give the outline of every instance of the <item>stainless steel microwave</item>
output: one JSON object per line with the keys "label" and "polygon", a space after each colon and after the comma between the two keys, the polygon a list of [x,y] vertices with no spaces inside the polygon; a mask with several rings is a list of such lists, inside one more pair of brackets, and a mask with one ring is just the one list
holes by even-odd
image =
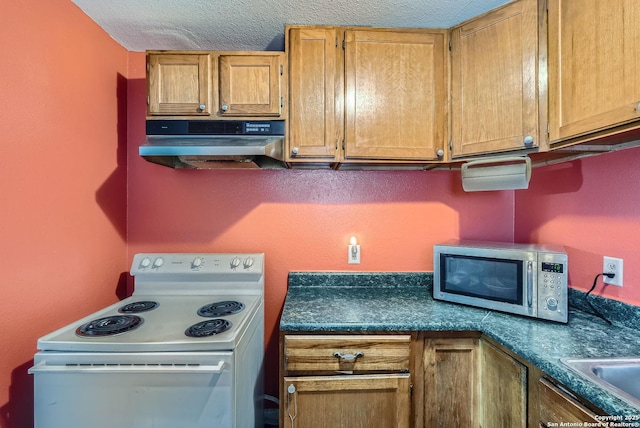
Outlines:
{"label": "stainless steel microwave", "polygon": [[450,241],[434,246],[434,280],[433,295],[434,299],[447,301],[564,323],[568,322],[568,257],[562,246],[461,241]]}

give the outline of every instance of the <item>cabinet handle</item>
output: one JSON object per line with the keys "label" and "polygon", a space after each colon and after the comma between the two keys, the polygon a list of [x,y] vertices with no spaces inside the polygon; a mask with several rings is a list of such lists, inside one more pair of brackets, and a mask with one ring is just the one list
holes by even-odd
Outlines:
{"label": "cabinet handle", "polygon": [[343,354],[339,352],[336,352],[332,355],[335,357],[348,362],[355,362],[358,358],[363,357],[365,355],[361,352],[357,352],[354,354]]}
{"label": "cabinet handle", "polygon": [[638,103],[636,107],[636,110],[640,111],[640,103]]}
{"label": "cabinet handle", "polygon": [[442,158],[444,155],[444,150],[442,149],[438,149],[436,153],[437,157]]}
{"label": "cabinet handle", "polygon": [[204,104],[200,104],[199,107],[200,110],[203,111],[206,109],[206,104],[202,103]]}
{"label": "cabinet handle", "polygon": [[299,148],[297,147],[293,147],[292,150],[292,156],[294,156],[298,155],[299,152]]}
{"label": "cabinet handle", "polygon": [[[287,395],[287,412],[289,417],[291,421],[291,428],[295,428],[295,420],[297,416],[297,397],[295,385],[290,384],[287,389],[288,394]],[[293,395],[293,406],[292,406],[291,399]],[[293,407],[293,414],[292,412],[292,408]]]}
{"label": "cabinet handle", "polygon": [[534,140],[533,136],[527,135],[529,136],[525,136],[524,141],[524,145],[528,147],[533,145],[534,141]]}
{"label": "cabinet handle", "polygon": [[221,106],[221,110],[226,112],[229,108],[227,104],[222,104]]}

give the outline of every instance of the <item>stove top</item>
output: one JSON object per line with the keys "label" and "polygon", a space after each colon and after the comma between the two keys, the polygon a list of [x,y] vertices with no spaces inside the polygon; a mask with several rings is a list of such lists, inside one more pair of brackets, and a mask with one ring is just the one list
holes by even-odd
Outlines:
{"label": "stove top", "polygon": [[263,317],[263,289],[262,254],[241,255],[148,254],[134,256],[132,275],[136,276],[135,290],[132,296],[94,313],[38,339],[38,349],[45,351],[129,352],[199,351],[234,350],[247,327],[255,316]]}
{"label": "stove top", "polygon": [[[263,311],[262,297],[256,295],[232,296],[246,307],[240,312],[211,318],[198,315],[199,309],[222,298],[214,296],[156,296],[152,299],[159,304],[155,309],[141,313],[124,315],[119,312],[120,307],[138,302],[139,298],[133,296],[66,326],[43,337],[38,340],[38,350],[77,351],[140,352],[233,350],[247,324],[259,311]],[[227,328],[210,335],[198,334],[188,335],[186,331],[201,323],[210,322],[214,320],[223,320]],[[85,335],[78,333],[84,325],[94,327],[84,327],[91,332]],[[132,320],[130,326],[125,317],[140,318],[139,322]],[[114,334],[104,335],[98,332],[111,330],[115,329]],[[231,296],[222,296],[226,300]]]}

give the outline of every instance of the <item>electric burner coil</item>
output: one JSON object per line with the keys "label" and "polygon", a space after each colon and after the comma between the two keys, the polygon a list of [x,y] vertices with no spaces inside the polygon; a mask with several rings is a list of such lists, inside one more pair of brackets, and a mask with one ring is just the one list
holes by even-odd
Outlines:
{"label": "electric burner coil", "polygon": [[197,312],[198,316],[214,318],[235,314],[240,312],[246,307],[243,303],[236,301],[221,301],[205,305],[198,310]]}
{"label": "electric burner coil", "polygon": [[118,311],[119,313],[128,314],[146,312],[155,309],[159,306],[159,303],[152,301],[136,301],[138,302],[133,302],[125,305],[119,308]]}
{"label": "electric burner coil", "polygon": [[219,319],[211,319],[200,322],[195,324],[191,326],[185,331],[185,335],[189,337],[199,338],[200,337],[207,337],[219,334],[231,328],[231,323],[227,320],[217,318]]}
{"label": "electric burner coil", "polygon": [[143,319],[141,317],[133,315],[116,315],[101,318],[90,321],[82,325],[76,329],[76,335],[83,337],[101,337],[118,335],[135,329],[143,323]]}

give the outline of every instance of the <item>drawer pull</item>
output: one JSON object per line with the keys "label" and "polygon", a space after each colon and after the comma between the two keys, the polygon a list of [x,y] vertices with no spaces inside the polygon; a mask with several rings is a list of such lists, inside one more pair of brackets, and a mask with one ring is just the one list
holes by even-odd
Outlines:
{"label": "drawer pull", "polygon": [[358,358],[363,357],[365,355],[361,352],[357,352],[354,354],[343,354],[339,352],[338,352],[333,353],[334,357],[338,358],[347,362],[355,362]]}

